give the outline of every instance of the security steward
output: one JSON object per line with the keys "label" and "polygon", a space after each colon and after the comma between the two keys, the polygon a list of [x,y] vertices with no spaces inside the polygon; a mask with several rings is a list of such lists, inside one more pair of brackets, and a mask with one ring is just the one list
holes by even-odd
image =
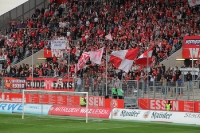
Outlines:
{"label": "security steward", "polygon": [[112,95],[114,99],[117,99],[117,89],[113,87],[112,90]]}
{"label": "security steward", "polygon": [[165,109],[166,108],[167,111],[171,111],[172,109],[172,107],[170,103],[170,100],[168,100],[168,104],[167,102]]}
{"label": "security steward", "polygon": [[80,106],[85,107],[86,107],[86,101],[85,96],[82,96],[80,99]]}
{"label": "security steward", "polygon": [[123,99],[124,96],[123,91],[122,89],[117,89],[117,94],[119,99]]}

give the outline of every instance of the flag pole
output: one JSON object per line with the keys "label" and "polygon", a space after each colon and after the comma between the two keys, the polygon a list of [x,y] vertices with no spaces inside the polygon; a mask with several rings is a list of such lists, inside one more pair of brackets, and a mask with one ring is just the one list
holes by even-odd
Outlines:
{"label": "flag pole", "polygon": [[107,82],[108,84],[107,79],[107,75],[108,77],[107,72],[108,62],[107,51],[107,47],[106,49],[106,97],[107,95]]}
{"label": "flag pole", "polygon": [[[149,67],[148,62],[149,64],[148,57],[148,53],[149,55],[148,51],[149,52],[147,49],[147,58],[146,56],[147,62],[147,70],[146,68],[147,72],[147,84],[146,93],[148,93],[147,96],[149,99],[149,92],[148,94],[149,90],[149,74],[148,69]],[[149,49],[149,48],[148,47],[148,49]]]}
{"label": "flag pole", "polygon": [[70,76],[69,72],[70,66],[70,51],[68,54],[68,87],[67,86],[69,92],[69,81],[70,77],[69,76]]}
{"label": "flag pole", "polygon": [[192,82],[194,79],[194,61],[193,52],[193,48],[192,50]]}

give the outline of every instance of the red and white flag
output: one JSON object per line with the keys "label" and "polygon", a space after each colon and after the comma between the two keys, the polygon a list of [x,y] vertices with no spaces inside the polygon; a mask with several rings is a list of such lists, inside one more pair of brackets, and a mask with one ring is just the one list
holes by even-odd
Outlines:
{"label": "red and white flag", "polygon": [[75,73],[76,73],[85,66],[86,62],[89,60],[90,56],[91,55],[87,52],[86,52],[82,53],[82,54],[78,62],[75,66]]}
{"label": "red and white flag", "polygon": [[116,51],[112,52],[110,58],[110,62],[113,63],[113,64],[115,67],[124,71],[127,73],[128,73],[132,65],[135,58],[136,58],[138,54],[139,48],[135,48],[135,49],[128,50],[124,50]]}
{"label": "red and white flag", "polygon": [[200,5],[200,0],[188,0],[189,5],[190,7],[198,5]]}
{"label": "red and white flag", "polygon": [[105,48],[101,48],[95,51],[91,51],[89,52],[90,54],[90,61],[96,64],[99,64],[100,66],[102,57],[104,49]]}
{"label": "red and white flag", "polygon": [[155,47],[152,47],[150,48],[136,59],[135,63],[139,65],[146,66],[150,65],[152,62],[152,56],[153,48]]}
{"label": "red and white flag", "polygon": [[109,32],[109,34],[104,37],[109,40],[113,40],[111,34]]}

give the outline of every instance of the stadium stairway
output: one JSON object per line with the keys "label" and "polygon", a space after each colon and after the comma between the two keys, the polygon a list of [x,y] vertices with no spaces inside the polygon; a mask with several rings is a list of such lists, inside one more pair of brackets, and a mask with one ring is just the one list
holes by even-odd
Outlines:
{"label": "stadium stairway", "polygon": [[160,61],[159,65],[160,63],[160,65],[163,64],[166,68],[167,70],[168,68],[173,66],[174,68],[175,66],[179,67],[183,66],[184,62],[183,64],[183,61],[178,61],[175,59],[182,59],[182,47],[176,51],[172,52],[174,51],[171,52],[169,57],[164,58],[164,60]]}
{"label": "stadium stairway", "polygon": [[[18,63],[16,64],[12,64],[12,66],[18,66],[24,64],[29,64],[27,65],[31,66],[33,62],[33,66],[34,65],[42,63],[45,63],[44,52],[44,50],[42,49],[38,51],[33,51],[33,55],[32,54],[32,50],[28,57],[24,58],[26,57],[22,57]],[[33,56],[33,58],[31,57]]]}

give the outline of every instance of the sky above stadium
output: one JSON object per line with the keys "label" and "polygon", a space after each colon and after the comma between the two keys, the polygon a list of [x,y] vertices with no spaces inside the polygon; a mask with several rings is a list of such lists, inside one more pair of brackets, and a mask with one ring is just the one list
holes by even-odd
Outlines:
{"label": "sky above stadium", "polygon": [[27,1],[29,0],[0,0],[0,16],[5,13],[20,5],[26,2]]}

